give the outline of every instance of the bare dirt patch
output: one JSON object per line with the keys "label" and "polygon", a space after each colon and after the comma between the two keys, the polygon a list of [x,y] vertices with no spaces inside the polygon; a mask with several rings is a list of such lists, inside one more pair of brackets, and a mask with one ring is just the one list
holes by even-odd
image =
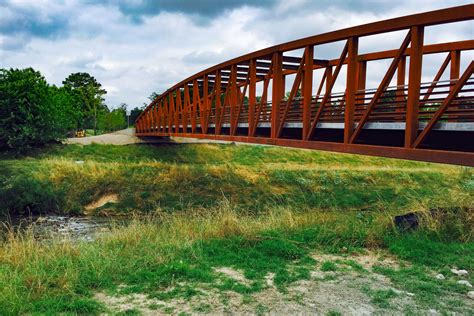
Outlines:
{"label": "bare dirt patch", "polygon": [[[221,291],[208,284],[186,284],[201,293],[190,298],[173,298],[162,301],[137,294],[114,297],[105,295],[101,293],[96,295],[97,299],[102,302],[112,311],[117,312],[135,309],[146,315],[171,313],[175,314],[184,313],[198,314],[207,313],[220,314],[224,313],[239,314],[326,314],[330,312],[338,312],[351,315],[392,314],[403,314],[405,306],[414,306],[417,311],[416,305],[415,298],[409,293],[396,289],[388,278],[370,271],[371,267],[381,262],[387,264],[395,265],[394,261],[378,254],[368,253],[360,256],[349,256],[345,257],[323,254],[313,254],[319,263],[311,273],[309,279],[295,282],[284,290],[279,289],[274,283],[274,273],[270,273],[265,277],[263,290],[254,293],[242,294],[231,291]],[[331,271],[322,271],[319,264],[326,260],[336,261],[342,259],[352,260],[360,263],[368,271],[359,271],[350,269]],[[241,271],[228,267],[215,267],[214,272],[244,285],[250,284],[251,280],[247,279]],[[370,291],[393,291],[393,296],[387,302],[388,306],[380,306],[371,296]],[[164,293],[173,289],[169,287]]]}
{"label": "bare dirt patch", "polygon": [[372,271],[373,266],[383,266],[392,268],[396,269],[400,268],[400,264],[408,265],[408,263],[402,262],[398,259],[384,251],[379,251],[367,250],[363,253],[360,253],[348,255],[336,255],[330,254],[316,253],[312,254],[312,258],[319,262],[328,261],[339,262],[340,264],[344,264],[344,260],[348,260],[353,261],[362,266],[365,270]]}
{"label": "bare dirt patch", "polygon": [[120,200],[119,199],[118,195],[114,193],[112,193],[104,195],[97,200],[91,203],[86,206],[85,207],[86,212],[89,212],[96,209],[101,207],[108,203],[116,203]]}
{"label": "bare dirt patch", "polygon": [[246,278],[242,272],[229,267],[220,267],[213,270],[217,272],[224,275],[236,281],[245,285],[249,285],[250,281]]}

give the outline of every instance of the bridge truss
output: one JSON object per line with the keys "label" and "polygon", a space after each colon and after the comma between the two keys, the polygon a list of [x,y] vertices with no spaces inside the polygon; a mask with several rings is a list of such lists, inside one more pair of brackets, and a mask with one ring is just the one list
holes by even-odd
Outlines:
{"label": "bridge truss", "polygon": [[[390,157],[474,166],[474,64],[473,59],[474,39],[428,45],[424,45],[424,31],[427,27],[464,21],[472,21],[474,17],[474,4],[386,20],[309,37],[266,48],[222,63],[193,75],[170,88],[150,103],[136,121],[136,136],[175,136],[267,144]],[[404,37],[397,49],[359,54],[359,40],[391,32],[404,32]],[[433,79],[427,83],[422,81],[423,62],[428,55],[441,54],[444,59]],[[386,60],[389,66],[378,85],[367,89],[367,78],[372,62]],[[318,50],[325,44],[343,42],[339,57],[332,59],[319,59]],[[337,82],[342,82],[343,92],[333,92]],[[466,67],[461,67],[461,57],[469,59]],[[441,80],[444,73],[449,74],[449,79]]]}

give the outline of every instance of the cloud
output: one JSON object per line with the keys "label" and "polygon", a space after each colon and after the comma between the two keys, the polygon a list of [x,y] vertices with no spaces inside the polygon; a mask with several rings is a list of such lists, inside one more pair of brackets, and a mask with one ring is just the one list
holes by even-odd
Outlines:
{"label": "cloud", "polygon": [[[66,0],[60,2],[50,1],[15,1],[5,2],[0,0],[0,67],[7,68],[13,67],[18,68],[32,67],[42,72],[49,82],[60,85],[63,79],[73,72],[87,72],[94,76],[109,90],[105,101],[111,106],[118,106],[122,101],[132,106],[140,106],[153,91],[162,92],[191,75],[216,64],[255,50],[303,37],[388,18],[420,12],[419,4],[404,0],[397,3],[385,1],[375,1],[368,4],[364,1],[264,1],[175,1],[110,1],[103,3],[92,1]],[[447,27],[433,27],[426,30],[426,42],[432,43],[473,38],[473,21],[453,24]],[[404,36],[402,32],[360,39],[360,52],[368,52],[383,49],[397,48]],[[339,56],[343,43],[316,46],[315,53],[318,58],[335,58]],[[368,87],[376,85],[388,65],[381,63],[371,67]],[[432,59],[425,67],[423,76],[427,79],[433,76],[442,61],[441,57]],[[442,1],[424,1],[423,10],[437,9],[447,5]],[[472,53],[463,53],[462,66],[472,59]],[[451,5],[470,3],[460,0]],[[335,85],[338,91],[344,88],[340,85]]]}
{"label": "cloud", "polygon": [[279,2],[272,0],[261,0],[257,1],[251,0],[202,0],[198,1],[192,0],[179,0],[181,1],[170,0],[109,0],[109,5],[116,5],[124,15],[131,17],[136,22],[143,22],[143,17],[150,16],[154,16],[164,12],[177,13],[189,15],[196,21],[201,22],[207,22],[211,19],[226,12],[243,6],[258,7],[271,7]]}
{"label": "cloud", "polygon": [[44,2],[40,1],[36,2],[9,1],[0,3],[0,32],[1,34],[25,34],[37,37],[48,38],[59,36],[67,33],[69,17],[64,13],[66,8],[51,2]]}

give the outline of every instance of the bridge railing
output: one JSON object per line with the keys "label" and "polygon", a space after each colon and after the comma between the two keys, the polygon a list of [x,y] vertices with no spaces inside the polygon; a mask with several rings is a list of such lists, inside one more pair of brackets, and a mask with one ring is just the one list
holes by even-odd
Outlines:
{"label": "bridge railing", "polygon": [[[443,144],[450,141],[445,135],[439,136],[438,130],[464,131],[474,130],[474,87],[472,54],[466,68],[461,70],[461,57],[474,50],[474,40],[424,45],[424,29],[429,26],[474,20],[474,5],[466,5],[368,24],[310,37],[282,44],[248,54],[220,64],[193,75],[170,88],[154,100],[136,120],[136,131],[139,136],[164,136],[177,135],[189,137],[232,140],[321,149],[473,165],[472,143],[460,142],[457,148]],[[395,31],[406,32],[397,49],[359,54],[359,39]],[[432,54],[445,54],[444,59],[432,81],[422,82],[423,58]],[[375,88],[366,88],[369,65],[378,60],[388,60],[390,64],[382,79]],[[322,45],[343,41],[344,45],[337,59],[319,59],[318,49]],[[400,130],[392,135],[388,144],[383,132],[371,136],[367,129]],[[343,81],[343,93],[333,91],[340,87]],[[345,79],[339,75],[345,71]],[[446,72],[448,80],[442,79]],[[299,51],[301,56],[293,56]]]}

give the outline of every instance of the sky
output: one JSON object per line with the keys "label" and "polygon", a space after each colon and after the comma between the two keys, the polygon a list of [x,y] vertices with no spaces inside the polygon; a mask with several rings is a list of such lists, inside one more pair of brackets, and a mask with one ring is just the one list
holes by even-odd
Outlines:
{"label": "sky", "polygon": [[[76,72],[89,72],[107,89],[106,102],[110,107],[116,107],[122,103],[128,104],[130,108],[143,105],[152,92],[162,92],[182,80],[204,69],[237,56],[280,43],[343,28],[395,17],[454,6],[472,3],[472,0],[429,0],[425,1],[401,0],[396,1],[290,0],[114,0],[103,1],[82,0],[0,0],[0,68],[21,68],[32,67],[40,71],[50,83],[58,85],[70,74]],[[471,39],[474,38],[474,21],[468,21],[449,25],[430,27],[425,31],[425,44]],[[360,39],[359,49],[361,53],[380,50],[398,48],[406,33],[396,33]],[[375,87],[388,66],[388,60],[369,66],[367,87]],[[330,44],[315,48],[315,58],[338,58],[343,43]],[[423,80],[430,81],[445,57],[435,55],[424,61]],[[462,66],[466,66],[473,57],[472,51],[462,54]],[[336,84],[335,90],[344,88]]]}

